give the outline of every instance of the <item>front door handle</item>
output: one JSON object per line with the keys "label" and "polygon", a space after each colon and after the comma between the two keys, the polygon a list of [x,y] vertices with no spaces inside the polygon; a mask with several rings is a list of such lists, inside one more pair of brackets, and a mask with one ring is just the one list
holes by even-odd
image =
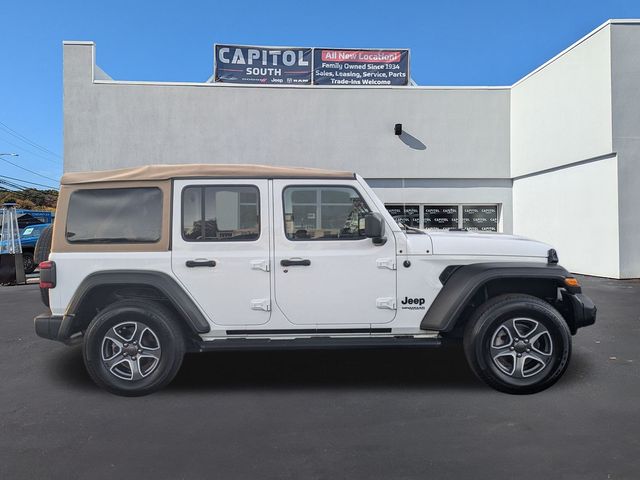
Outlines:
{"label": "front door handle", "polygon": [[308,259],[283,259],[280,263],[282,267],[293,266],[310,266],[312,262]]}
{"label": "front door handle", "polygon": [[187,268],[188,267],[190,268],[199,267],[215,267],[217,263],[213,260],[187,260],[185,264]]}

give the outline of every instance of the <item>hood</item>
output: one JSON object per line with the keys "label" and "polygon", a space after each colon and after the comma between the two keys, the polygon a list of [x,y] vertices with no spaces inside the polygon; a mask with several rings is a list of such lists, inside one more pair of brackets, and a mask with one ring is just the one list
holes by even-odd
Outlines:
{"label": "hood", "polygon": [[479,233],[464,231],[429,231],[428,234],[431,238],[434,255],[466,255],[499,256],[546,257],[551,246],[542,242],[515,235],[492,233]]}

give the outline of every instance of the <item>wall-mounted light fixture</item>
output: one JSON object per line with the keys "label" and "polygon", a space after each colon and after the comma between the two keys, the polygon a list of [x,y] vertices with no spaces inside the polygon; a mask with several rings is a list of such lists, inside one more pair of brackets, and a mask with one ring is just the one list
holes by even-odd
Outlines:
{"label": "wall-mounted light fixture", "polygon": [[396,123],[394,127],[394,134],[398,136],[402,134],[402,124],[400,123]]}

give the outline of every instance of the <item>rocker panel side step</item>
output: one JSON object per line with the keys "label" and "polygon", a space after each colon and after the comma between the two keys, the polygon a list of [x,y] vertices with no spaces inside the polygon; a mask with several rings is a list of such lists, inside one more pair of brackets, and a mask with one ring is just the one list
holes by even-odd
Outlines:
{"label": "rocker panel side step", "polygon": [[307,349],[348,349],[405,348],[427,348],[440,347],[443,343],[443,339],[435,337],[390,336],[344,337],[330,337],[285,338],[224,338],[206,341],[197,342],[197,350],[201,352],[228,350],[299,350]]}

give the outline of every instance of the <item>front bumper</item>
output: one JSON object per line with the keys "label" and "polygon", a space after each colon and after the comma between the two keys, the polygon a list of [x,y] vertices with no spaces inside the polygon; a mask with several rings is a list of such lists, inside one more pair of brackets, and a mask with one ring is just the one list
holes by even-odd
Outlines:
{"label": "front bumper", "polygon": [[575,335],[577,329],[594,324],[596,320],[597,308],[591,299],[587,296],[581,293],[569,294],[565,292],[564,298],[569,301],[573,315],[573,321],[571,326],[570,324],[571,333]]}
{"label": "front bumper", "polygon": [[53,340],[60,341],[64,343],[70,343],[71,339],[68,332],[72,320],[72,316],[57,316],[53,315],[49,312],[45,312],[35,317],[34,320],[35,331],[37,335],[43,338]]}

